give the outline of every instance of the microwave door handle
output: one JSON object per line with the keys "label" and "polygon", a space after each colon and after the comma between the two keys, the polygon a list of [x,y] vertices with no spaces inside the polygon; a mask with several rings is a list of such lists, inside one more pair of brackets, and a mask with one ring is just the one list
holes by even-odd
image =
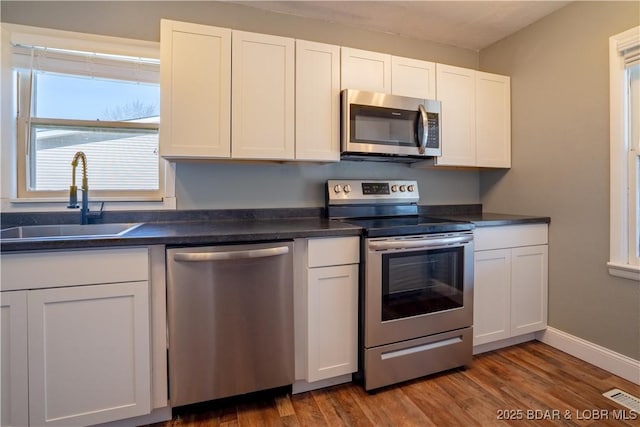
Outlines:
{"label": "microwave door handle", "polygon": [[418,130],[418,149],[420,154],[424,154],[426,147],[428,139],[429,128],[428,123],[428,115],[426,110],[423,104],[419,104],[418,107],[420,115],[419,119]]}

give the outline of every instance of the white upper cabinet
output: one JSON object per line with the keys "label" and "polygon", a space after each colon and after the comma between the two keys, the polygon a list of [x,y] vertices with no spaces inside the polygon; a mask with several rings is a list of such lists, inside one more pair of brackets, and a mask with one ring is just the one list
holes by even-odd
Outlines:
{"label": "white upper cabinet", "polygon": [[294,39],[247,32],[233,31],[232,52],[232,157],[244,159],[260,159],[289,160],[294,158],[294,92],[295,58]]}
{"label": "white upper cabinet", "polygon": [[167,20],[161,20],[161,109],[160,156],[170,159],[228,159],[326,161],[340,161],[340,89],[354,89],[424,99],[436,99],[442,101],[442,156],[435,158],[435,166],[492,167],[511,168],[510,77],[382,53],[268,35]]}
{"label": "white upper cabinet", "polygon": [[295,134],[295,159],[300,160],[333,161],[340,161],[340,47],[338,46],[300,40],[296,40]]}
{"label": "white upper cabinet", "polygon": [[348,89],[362,90],[425,99],[436,99],[435,63],[421,60],[394,56],[387,54],[356,49],[346,47],[342,47],[341,55],[342,63],[341,88]]}
{"label": "white upper cabinet", "polygon": [[231,30],[222,28],[165,20],[161,20],[161,110],[160,155],[166,158],[228,158],[230,154],[231,45]]}
{"label": "white upper cabinet", "polygon": [[442,155],[436,158],[436,165],[469,166],[476,166],[476,141],[475,115],[476,111],[475,104],[475,70],[441,64],[437,64],[436,68],[437,72],[437,99],[442,102]]}
{"label": "white upper cabinet", "polygon": [[498,167],[505,168],[511,167],[510,81],[510,77],[441,64],[437,64],[436,73],[437,99],[442,102],[442,156],[436,159],[436,165],[449,166]]}
{"label": "white upper cabinet", "polygon": [[391,92],[395,95],[426,99],[436,99],[436,70],[435,63],[426,61],[408,58],[393,56],[391,59],[391,75],[392,79]]}
{"label": "white upper cabinet", "polygon": [[356,49],[345,47],[341,47],[341,88],[386,93],[391,93],[391,55],[387,54]]}
{"label": "white upper cabinet", "polygon": [[476,155],[477,165],[483,167],[492,167],[507,168],[511,167],[511,127],[510,104],[510,77],[478,71],[476,75]]}

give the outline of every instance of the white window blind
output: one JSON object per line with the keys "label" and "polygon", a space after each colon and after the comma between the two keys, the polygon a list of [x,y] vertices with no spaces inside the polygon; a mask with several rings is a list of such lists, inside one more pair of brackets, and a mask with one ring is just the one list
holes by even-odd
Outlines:
{"label": "white window blind", "polygon": [[618,50],[620,54],[624,59],[624,63],[625,67],[630,67],[636,64],[640,64],[640,40],[639,42],[640,35],[635,34],[624,40],[618,41]]}
{"label": "white window blind", "polygon": [[89,77],[98,78],[118,79],[138,82],[159,83],[159,59],[147,58],[63,49],[39,46],[12,45],[13,68],[29,70],[35,70],[66,74],[78,74]]}

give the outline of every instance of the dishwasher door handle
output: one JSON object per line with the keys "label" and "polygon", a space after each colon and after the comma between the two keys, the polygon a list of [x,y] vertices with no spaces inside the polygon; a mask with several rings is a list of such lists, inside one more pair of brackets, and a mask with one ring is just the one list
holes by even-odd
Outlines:
{"label": "dishwasher door handle", "polygon": [[205,262],[227,260],[233,260],[248,259],[263,258],[283,255],[289,253],[289,247],[285,246],[277,247],[261,249],[246,250],[222,252],[211,252],[177,253],[174,254],[174,260],[181,262]]}

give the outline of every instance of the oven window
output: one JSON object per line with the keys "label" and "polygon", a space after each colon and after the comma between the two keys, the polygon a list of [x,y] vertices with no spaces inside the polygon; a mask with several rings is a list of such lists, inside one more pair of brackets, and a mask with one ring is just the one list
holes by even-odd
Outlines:
{"label": "oven window", "polygon": [[463,307],[463,254],[464,248],[460,247],[433,250],[387,254],[382,256],[382,320],[386,321],[431,313]]}

